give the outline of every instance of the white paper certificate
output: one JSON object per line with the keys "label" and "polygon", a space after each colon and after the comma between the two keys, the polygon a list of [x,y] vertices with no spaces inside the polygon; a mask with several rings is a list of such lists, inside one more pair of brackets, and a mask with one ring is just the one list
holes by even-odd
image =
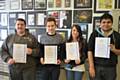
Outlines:
{"label": "white paper certificate", "polygon": [[26,63],[27,54],[26,56],[26,54],[27,44],[13,44],[13,59],[14,59],[16,63]]}
{"label": "white paper certificate", "polygon": [[45,51],[44,58],[45,64],[57,64],[57,46],[44,46],[44,53]]}
{"label": "white paper certificate", "polygon": [[95,57],[108,58],[110,58],[110,46],[109,48],[110,42],[110,38],[106,38],[96,37],[95,44]]}
{"label": "white paper certificate", "polygon": [[76,60],[80,58],[79,49],[79,47],[78,42],[72,42],[70,43],[66,43],[66,59],[69,60],[69,59],[72,60]]}

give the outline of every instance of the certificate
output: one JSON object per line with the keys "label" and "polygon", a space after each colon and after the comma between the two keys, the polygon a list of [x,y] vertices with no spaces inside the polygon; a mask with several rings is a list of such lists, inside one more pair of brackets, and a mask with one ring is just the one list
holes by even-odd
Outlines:
{"label": "certificate", "polygon": [[96,37],[95,42],[95,57],[106,58],[110,58],[110,46],[109,48],[110,42],[110,38]]}
{"label": "certificate", "polygon": [[66,59],[69,60],[70,59],[71,60],[75,60],[80,59],[79,50],[79,46],[78,42],[72,42],[70,43],[66,43]]}
{"label": "certificate", "polygon": [[16,63],[26,63],[26,59],[27,55],[26,54],[27,44],[13,44],[13,59],[14,59]]}
{"label": "certificate", "polygon": [[57,64],[57,46],[44,46],[44,53],[45,51],[44,58],[45,64]]}

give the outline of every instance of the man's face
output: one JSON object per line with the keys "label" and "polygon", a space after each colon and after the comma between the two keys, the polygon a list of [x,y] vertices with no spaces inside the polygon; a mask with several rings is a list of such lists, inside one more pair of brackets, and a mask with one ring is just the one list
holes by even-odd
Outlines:
{"label": "man's face", "polygon": [[24,21],[16,21],[16,28],[17,34],[21,34],[25,33],[25,29],[26,25],[25,25]]}
{"label": "man's face", "polygon": [[48,34],[54,34],[55,33],[56,25],[54,21],[51,21],[47,22],[46,27],[46,31],[47,29]]}
{"label": "man's face", "polygon": [[113,24],[111,20],[112,19],[103,19],[100,24],[100,26],[103,31],[107,31],[111,30]]}

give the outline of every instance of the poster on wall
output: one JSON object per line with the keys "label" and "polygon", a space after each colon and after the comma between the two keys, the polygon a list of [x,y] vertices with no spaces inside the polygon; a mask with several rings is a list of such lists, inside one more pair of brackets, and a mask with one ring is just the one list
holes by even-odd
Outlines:
{"label": "poster on wall", "polygon": [[45,25],[46,13],[46,11],[42,11],[40,12],[36,12],[35,15],[35,22],[36,26],[40,27],[44,27]]}
{"label": "poster on wall", "polygon": [[48,8],[53,8],[54,6],[54,0],[47,0],[48,2]]}
{"label": "poster on wall", "polygon": [[57,8],[61,8],[62,6],[62,0],[55,0],[55,7]]}
{"label": "poster on wall", "polygon": [[71,14],[72,16],[72,11],[70,10],[64,10],[60,11],[60,28],[71,28],[72,18]]}
{"label": "poster on wall", "polygon": [[20,0],[10,0],[10,10],[19,10],[20,8]]}
{"label": "poster on wall", "polygon": [[45,0],[34,0],[35,3],[34,8],[37,9],[46,9],[47,5],[47,1]]}
{"label": "poster on wall", "polygon": [[22,10],[29,10],[33,9],[33,0],[22,0]]}
{"label": "poster on wall", "polygon": [[17,18],[21,18],[25,20],[26,20],[26,12],[18,12],[17,14]]}
{"label": "poster on wall", "polygon": [[118,1],[116,0],[95,0],[94,5],[95,5],[94,8],[94,12],[102,12],[111,11],[111,10],[116,8],[117,6],[116,2]]}
{"label": "poster on wall", "polygon": [[92,10],[74,10],[73,17],[74,15],[73,20],[73,22],[76,23],[92,23]]}
{"label": "poster on wall", "polygon": [[5,28],[7,28],[8,24],[8,14],[6,13],[1,13],[0,16],[0,27]]}
{"label": "poster on wall", "polygon": [[74,3],[74,8],[92,8],[92,0],[75,0]]}
{"label": "poster on wall", "polygon": [[52,10],[57,9],[57,10],[70,9],[72,8],[72,4],[74,0],[47,0],[48,4],[47,8],[48,10]]}
{"label": "poster on wall", "polygon": [[64,0],[64,7],[66,8],[70,8],[71,6],[71,0]]}
{"label": "poster on wall", "polygon": [[10,12],[9,15],[9,26],[10,28],[14,28],[15,26],[16,21],[17,17],[17,13],[15,12]]}
{"label": "poster on wall", "polygon": [[27,12],[27,22],[28,28],[30,26],[31,27],[35,25],[35,16],[34,12]]}

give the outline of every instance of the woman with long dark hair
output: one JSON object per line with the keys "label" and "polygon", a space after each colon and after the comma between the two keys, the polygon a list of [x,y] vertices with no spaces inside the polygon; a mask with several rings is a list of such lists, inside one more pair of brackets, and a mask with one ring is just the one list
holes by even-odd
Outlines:
{"label": "woman with long dark hair", "polygon": [[64,60],[66,64],[66,69],[65,67],[66,71],[67,80],[82,80],[82,76],[84,71],[83,68],[84,68],[85,54],[84,49],[85,51],[85,41],[82,35],[81,27],[79,25],[75,24],[71,27],[71,32],[70,37],[67,42],[78,42],[79,46],[79,52],[80,58],[76,60],[68,60],[66,59]]}

